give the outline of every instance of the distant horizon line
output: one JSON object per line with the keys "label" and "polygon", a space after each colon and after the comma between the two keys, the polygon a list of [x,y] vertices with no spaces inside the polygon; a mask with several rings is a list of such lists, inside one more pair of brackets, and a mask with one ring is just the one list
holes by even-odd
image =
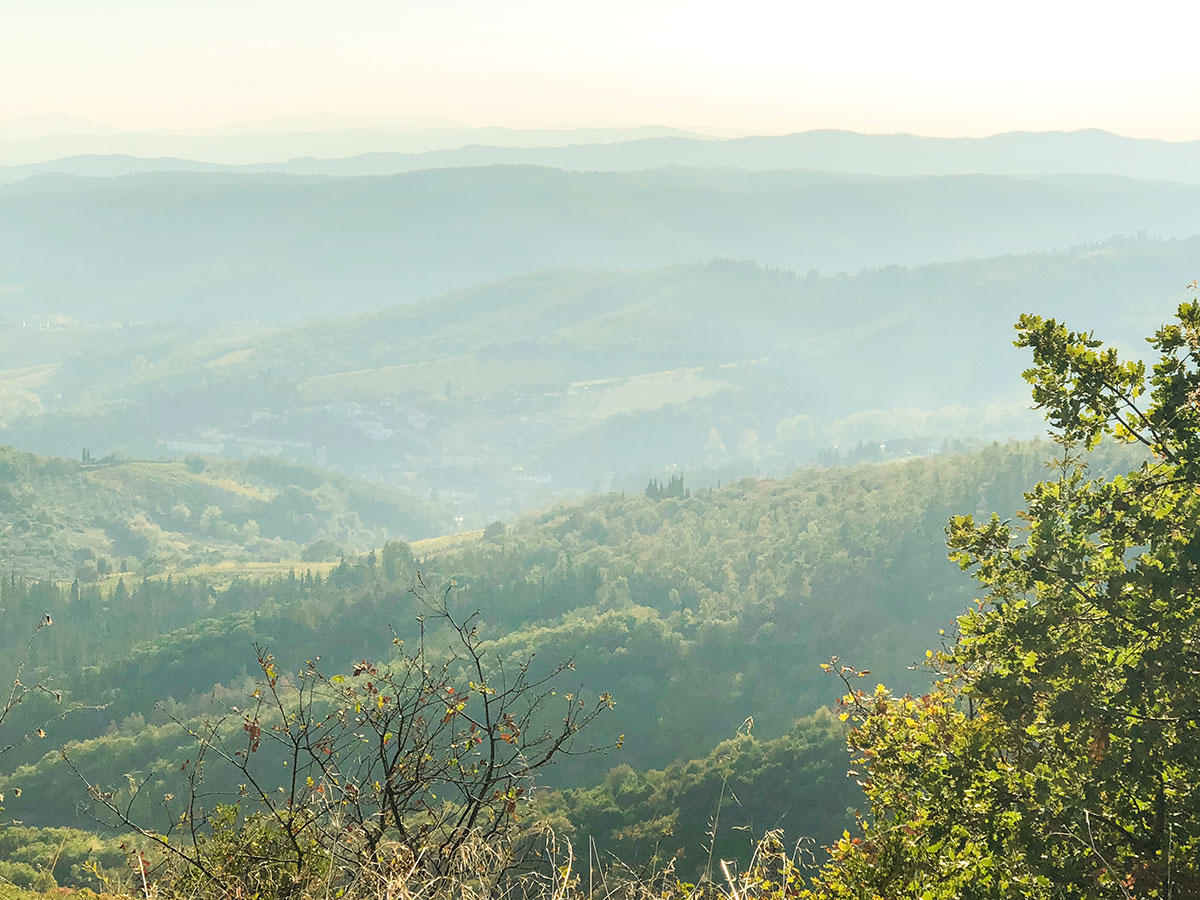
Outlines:
{"label": "distant horizon line", "polygon": [[[657,123],[625,124],[556,124],[534,125],[502,124],[473,124],[454,119],[424,116],[380,115],[371,116],[313,112],[235,121],[212,126],[185,128],[146,126],[117,126],[76,115],[56,114],[0,118],[0,143],[25,143],[55,138],[140,136],[227,137],[269,135],[334,134],[379,128],[415,134],[446,131],[519,133],[657,132],[656,136],[674,136],[726,141],[820,133],[857,135],[871,137],[904,137],[942,141],[975,141],[1014,135],[1063,135],[1096,133],[1132,141],[1149,141],[1177,145],[1200,143],[1200,138],[1177,139],[1127,134],[1100,126],[1038,129],[1014,128],[980,134],[944,134],[909,131],[875,131],[841,127],[814,127],[785,130],[750,130],[711,125],[680,126]],[[19,135],[7,136],[6,130],[56,121],[61,125],[51,130],[28,131]]]}

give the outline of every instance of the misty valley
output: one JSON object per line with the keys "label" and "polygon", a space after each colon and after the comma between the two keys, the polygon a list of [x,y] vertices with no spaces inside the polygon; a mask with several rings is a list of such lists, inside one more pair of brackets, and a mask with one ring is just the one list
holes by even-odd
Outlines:
{"label": "misty valley", "polygon": [[1196,296],[1200,146],[1076,130],[948,139],[832,131],[724,139],[677,129],[483,129],[431,126],[217,134],[86,133],[0,140],[0,399],[0,670],[11,683],[0,699],[0,896],[671,900],[1200,897],[1200,305]]}

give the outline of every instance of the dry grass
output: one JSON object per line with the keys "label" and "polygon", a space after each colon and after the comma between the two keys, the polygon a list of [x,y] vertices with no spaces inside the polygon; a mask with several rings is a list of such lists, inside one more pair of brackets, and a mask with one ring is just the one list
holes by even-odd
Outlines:
{"label": "dry grass", "polygon": [[238,481],[230,477],[218,476],[206,472],[195,474],[189,473],[192,480],[200,482],[228,493],[263,502],[269,502],[277,496],[277,492]]}
{"label": "dry grass", "polygon": [[6,387],[33,390],[39,387],[61,367],[57,364],[48,364],[0,371],[0,380]]}
{"label": "dry grass", "polygon": [[484,531],[479,529],[415,541],[409,545],[415,555],[423,557],[442,552],[458,547],[478,542],[482,539]]}
{"label": "dry grass", "polygon": [[[176,579],[192,577],[205,578],[216,587],[228,586],[235,579],[267,579],[286,576],[294,571],[297,576],[307,573],[325,576],[339,564],[335,561],[316,562],[296,560],[266,561],[247,561],[225,560],[220,562],[172,569],[150,576],[150,580],[164,580],[169,576]],[[481,541],[484,531],[480,529],[471,531],[448,534],[416,541],[410,545],[415,557],[422,558]],[[100,585],[111,592],[119,580],[140,577],[131,573],[112,573],[101,578]],[[365,551],[354,555],[358,557],[367,555]]]}
{"label": "dry grass", "polygon": [[649,872],[637,872],[610,856],[601,857],[588,842],[589,853],[578,852],[569,841],[560,840],[548,829],[542,829],[516,853],[513,847],[480,841],[463,845],[452,860],[444,860],[432,874],[426,860],[402,844],[381,847],[377,865],[349,876],[332,865],[323,873],[291,888],[292,878],[271,881],[275,889],[261,894],[262,885],[215,885],[199,887],[190,878],[180,883],[169,870],[143,882],[138,865],[109,886],[105,897],[117,900],[222,900],[259,896],[284,897],[278,889],[287,883],[287,896],[296,900],[785,900],[802,896],[804,874],[815,862],[809,846],[803,842],[789,851],[778,832],[768,832],[758,844],[745,871],[729,861],[717,860],[695,885],[679,878],[672,862]]}
{"label": "dry grass", "polygon": [[[275,562],[265,561],[239,561],[227,560],[216,563],[182,568],[175,568],[147,577],[152,581],[165,581],[168,576],[176,579],[194,577],[203,578],[215,588],[220,589],[228,587],[235,579],[267,579],[285,576],[294,571],[297,576],[307,573],[326,575],[336,566],[337,562],[315,562],[288,560]],[[142,576],[129,573],[112,573],[101,578],[100,585],[108,592],[114,589],[119,580],[136,578],[140,580]]]}

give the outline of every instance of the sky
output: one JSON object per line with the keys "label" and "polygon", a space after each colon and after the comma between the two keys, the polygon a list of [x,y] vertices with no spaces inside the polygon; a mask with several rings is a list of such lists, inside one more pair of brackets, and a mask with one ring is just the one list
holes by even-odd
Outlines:
{"label": "sky", "polygon": [[950,136],[990,134],[1003,131],[1102,128],[1130,136],[1200,140],[1200,74],[1195,43],[1200,11],[1185,3],[1011,2],[740,0],[736,3],[707,0],[340,0],[0,0],[0,121],[70,115],[128,130],[200,130],[299,114],[430,117],[478,125],[545,127],[665,125],[720,134],[782,133],[821,128]]}

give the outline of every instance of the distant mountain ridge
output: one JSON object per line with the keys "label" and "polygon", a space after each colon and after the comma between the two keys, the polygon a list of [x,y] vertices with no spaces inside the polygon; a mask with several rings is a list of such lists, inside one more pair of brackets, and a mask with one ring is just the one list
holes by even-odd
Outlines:
{"label": "distant mountain ridge", "polygon": [[737,258],[804,273],[814,268],[826,273],[1056,249],[1143,231],[1152,236],[1187,237],[1195,233],[1200,186],[1126,181],[1108,176],[1038,179],[988,175],[886,178],[789,171],[751,172],[727,169],[664,169],[623,173],[583,173],[530,165],[428,170],[367,178],[198,173],[84,179],[50,175],[0,187],[0,318],[42,319],[58,313],[95,324],[128,321],[189,320],[287,323],[329,311],[368,312],[485,282],[554,267],[640,268]]}
{"label": "distant mountain ridge", "polygon": [[234,166],[267,161],[278,162],[299,157],[344,157],[375,151],[415,153],[482,143],[499,147],[608,143],[650,137],[702,135],[663,126],[611,128],[521,129],[501,127],[473,127],[455,122],[343,117],[298,116],[193,132],[137,132],[63,120],[56,129],[48,122],[38,131],[38,123],[0,122],[0,164],[23,165],[82,155],[129,155],[137,157],[185,157]]}
{"label": "distant mountain ridge", "polygon": [[[835,130],[815,130],[782,135],[720,139],[664,129],[512,132],[483,129],[448,131],[424,149],[383,149],[342,154],[292,153],[283,161],[230,164],[213,163],[203,150],[218,136],[196,136],[189,142],[160,140],[135,154],[119,153],[121,136],[88,135],[88,152],[46,162],[0,167],[0,184],[47,172],[92,175],[165,170],[168,163],[177,171],[269,172],[298,175],[381,175],[432,168],[505,164],[537,165],[583,171],[630,171],[661,166],[735,167],[758,171],[804,169],[842,173],[905,176],[963,174],[1032,175],[1083,173],[1200,184],[1200,141],[1175,142],[1122,136],[1100,130],[1064,132],[1010,132],[982,138],[921,137],[909,134],[867,134]],[[267,135],[259,152],[265,154],[288,136]],[[371,146],[385,148],[390,141],[380,132]],[[14,158],[0,141],[0,160]],[[103,161],[104,156],[124,157],[123,161]],[[334,146],[332,135],[325,143]]]}

